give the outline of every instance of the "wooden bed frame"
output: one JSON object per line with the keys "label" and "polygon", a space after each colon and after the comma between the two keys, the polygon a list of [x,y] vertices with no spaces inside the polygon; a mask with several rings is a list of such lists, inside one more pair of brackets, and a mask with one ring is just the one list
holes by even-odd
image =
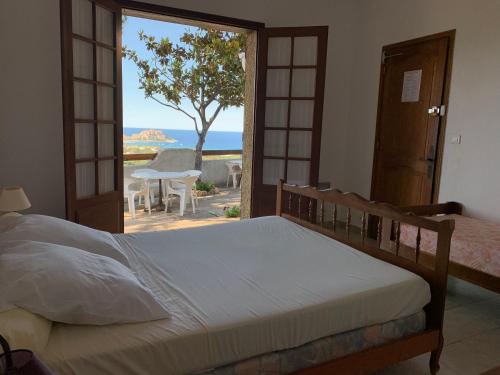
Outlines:
{"label": "wooden bed frame", "polygon": [[[498,293],[500,293],[500,278],[469,267],[463,264],[450,261],[449,264],[449,274],[463,280]],[[446,202],[448,203],[414,206],[402,207],[401,210],[420,216],[433,216],[443,214],[449,215],[453,214],[462,215],[463,206],[457,202]],[[422,264],[428,264],[433,262],[434,255],[428,253],[422,252],[421,257]]]}
{"label": "wooden bed frame", "polygon": [[[296,374],[307,375],[346,374],[368,374],[396,363],[430,352],[430,368],[432,375],[439,371],[439,359],[443,346],[443,324],[451,237],[454,229],[454,220],[446,220],[438,222],[407,213],[390,204],[370,202],[355,193],[343,193],[338,190],[318,190],[312,187],[303,187],[288,185],[281,180],[278,185],[277,194],[276,214],[300,225],[342,242],[367,254],[410,271],[421,276],[429,283],[431,290],[431,302],[425,307],[426,319],[426,328],[423,332],[396,340],[359,352],[348,355],[320,365],[301,370]],[[438,237],[436,255],[431,263],[423,265],[420,261],[420,236],[418,235],[413,253],[400,252],[399,234],[401,222],[436,232]],[[383,245],[383,224],[389,222],[396,235],[389,248]],[[376,238],[369,238],[367,227],[368,219],[378,219]],[[352,223],[358,218],[359,214],[360,226],[356,229]],[[339,220],[343,216],[345,221]]]}

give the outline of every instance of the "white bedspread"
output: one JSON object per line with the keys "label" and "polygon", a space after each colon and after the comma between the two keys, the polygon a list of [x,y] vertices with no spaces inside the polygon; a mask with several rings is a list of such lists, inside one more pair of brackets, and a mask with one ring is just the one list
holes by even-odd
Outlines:
{"label": "white bedspread", "polygon": [[297,346],[318,338],[410,315],[420,311],[430,300],[429,286],[421,277],[373,258],[333,240],[278,217],[266,217],[227,224],[183,230],[125,235],[116,235],[117,239],[127,253],[138,276],[162,298],[170,300],[172,319],[147,323],[100,327],[54,325],[47,349],[42,358],[60,374],[171,374],[188,373],[222,365],[264,353]]}

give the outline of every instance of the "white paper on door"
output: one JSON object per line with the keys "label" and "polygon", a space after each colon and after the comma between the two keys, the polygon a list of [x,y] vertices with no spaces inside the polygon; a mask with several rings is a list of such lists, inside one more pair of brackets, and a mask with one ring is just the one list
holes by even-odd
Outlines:
{"label": "white paper on door", "polygon": [[403,102],[417,102],[419,101],[421,81],[422,74],[422,70],[413,70],[404,72],[403,86],[401,100]]}

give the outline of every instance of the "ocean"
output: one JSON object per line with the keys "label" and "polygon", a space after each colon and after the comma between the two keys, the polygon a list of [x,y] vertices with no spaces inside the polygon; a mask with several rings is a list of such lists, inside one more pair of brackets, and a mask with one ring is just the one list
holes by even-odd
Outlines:
{"label": "ocean", "polygon": [[[154,146],[164,148],[195,148],[196,144],[198,140],[198,136],[195,130],[156,129],[152,129],[161,131],[167,136],[178,141],[174,143],[149,141],[124,141],[125,145],[130,146]],[[242,150],[242,132],[209,131],[209,129],[203,149],[206,150]],[[123,134],[128,136],[139,133],[144,130],[149,130],[142,128],[123,128]]]}

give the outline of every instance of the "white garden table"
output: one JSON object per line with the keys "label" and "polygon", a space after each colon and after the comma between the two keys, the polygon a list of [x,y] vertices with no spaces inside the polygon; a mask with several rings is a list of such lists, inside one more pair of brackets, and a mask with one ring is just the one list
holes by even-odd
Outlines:
{"label": "white garden table", "polygon": [[163,201],[162,180],[169,184],[169,180],[176,179],[181,179],[189,176],[189,172],[163,172],[152,170],[141,170],[143,171],[132,172],[131,177],[144,180],[148,193],[150,186],[150,180],[159,180],[159,202],[157,206],[156,206],[158,211],[162,211],[166,209]]}

